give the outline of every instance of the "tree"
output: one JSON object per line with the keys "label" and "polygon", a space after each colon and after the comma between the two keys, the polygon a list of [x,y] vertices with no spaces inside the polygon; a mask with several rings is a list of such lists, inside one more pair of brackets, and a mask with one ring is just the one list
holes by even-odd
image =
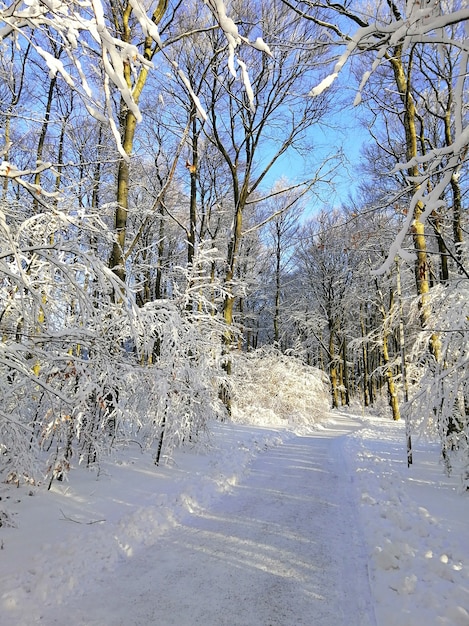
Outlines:
{"label": "tree", "polygon": [[[234,288],[238,259],[243,233],[243,217],[246,207],[251,203],[258,203],[262,197],[261,186],[271,169],[287,151],[294,150],[304,141],[307,129],[321,120],[327,109],[327,99],[314,101],[303,97],[302,90],[308,77],[316,70],[322,54],[322,46],[308,44],[315,38],[315,30],[306,25],[302,26],[291,12],[282,7],[281,3],[273,3],[267,8],[261,4],[259,18],[253,16],[254,6],[239,8],[247,13],[247,19],[240,19],[247,29],[259,29],[268,34],[270,40],[282,42],[272,51],[273,57],[261,56],[261,62],[255,65],[254,59],[245,60],[247,67],[252,67],[249,76],[252,101],[239,89],[239,84],[233,79],[221,80],[223,68],[218,59],[207,78],[210,97],[206,105],[210,125],[207,136],[221,154],[231,179],[233,223],[227,249],[225,281],[226,293],[223,310],[224,318],[228,327],[232,327],[234,320],[234,306],[237,294]],[[305,177],[305,186],[311,185],[319,177],[317,173]],[[216,38],[213,43],[214,50],[220,46]],[[232,342],[232,336],[227,335],[227,346]]]}
{"label": "tree", "polygon": [[[123,153],[119,161],[117,180],[117,197],[114,226],[116,235],[109,261],[109,265],[121,280],[125,282],[125,251],[126,230],[129,207],[129,184],[130,168],[129,159],[133,149],[136,127],[138,119],[135,106],[130,107],[123,92],[121,96],[119,117],[121,124],[120,134]],[[141,66],[137,75],[133,71],[130,63],[124,64],[122,69],[123,79],[134,105],[138,105],[143,89],[147,81],[150,64],[159,47],[159,37],[156,42],[149,32],[144,33],[143,51],[142,55],[146,62]],[[132,17],[134,9],[132,3],[128,2],[122,5],[111,3],[111,9],[116,35],[121,34],[122,42],[129,45],[136,39]],[[151,21],[157,28],[167,9],[167,0],[159,0],[151,16]]]}
{"label": "tree", "polygon": [[302,288],[304,295],[302,306],[303,312],[303,326],[306,337],[313,334],[318,344],[321,356],[319,362],[328,373],[330,379],[333,408],[339,408],[341,388],[349,395],[345,377],[347,366],[347,339],[345,326],[347,302],[353,274],[353,253],[345,244],[345,225],[339,212],[327,211],[323,210],[318,216],[307,223],[302,232],[297,254],[298,271],[302,278]]}
{"label": "tree", "polygon": [[[269,216],[269,220],[263,229],[267,250],[267,255],[272,266],[272,293],[269,298],[274,302],[270,305],[271,311],[274,344],[284,352],[288,345],[289,337],[284,327],[289,325],[287,318],[282,324],[282,319],[288,316],[289,312],[285,310],[285,282],[289,280],[294,269],[293,254],[294,248],[297,244],[300,228],[299,220],[304,210],[304,205],[301,201],[301,195],[296,190],[292,190],[279,196],[273,196],[266,201],[265,214]],[[273,188],[280,190],[288,186],[286,181],[279,181]]]}
{"label": "tree", "polygon": [[[404,133],[404,154],[394,162],[393,171],[405,175],[409,204],[404,221],[396,237],[382,271],[390,270],[396,254],[406,257],[405,245],[408,235],[412,235],[415,258],[415,277],[419,300],[420,321],[425,334],[432,364],[425,372],[433,381],[436,371],[444,370],[441,337],[437,330],[430,291],[434,283],[428,251],[427,224],[432,229],[438,248],[440,263],[440,280],[449,283],[448,255],[463,270],[460,258],[453,252],[443,233],[441,217],[446,210],[450,189],[453,205],[453,229],[454,249],[462,249],[462,232],[460,228],[460,189],[458,184],[466,160],[469,137],[467,130],[467,83],[468,55],[465,32],[469,11],[457,2],[451,2],[443,6],[439,3],[408,3],[405,7],[391,0],[379,6],[376,12],[367,17],[350,6],[324,2],[290,2],[285,0],[286,4],[305,19],[319,23],[335,37],[337,45],[346,44],[331,74],[312,90],[312,96],[319,95],[335,81],[343,66],[355,54],[367,59],[354,104],[359,104],[374,77],[387,67],[386,76],[393,79],[401,105],[402,116],[398,113]],[[433,412],[439,424],[442,414],[438,401],[439,394],[433,393]],[[352,25],[355,31],[350,37],[344,33],[343,24]],[[318,5],[323,12],[319,18],[316,13]]]}
{"label": "tree", "polygon": [[[4,45],[3,67],[10,68],[21,58],[21,78],[30,79],[31,71],[24,60],[50,70],[50,82],[45,84],[45,113],[39,117],[36,150],[14,141],[11,106],[21,107],[20,96],[27,94],[22,81],[10,82],[12,96],[5,110],[5,143],[0,174],[5,179],[0,217],[0,262],[2,343],[0,365],[4,382],[0,421],[2,458],[11,471],[10,480],[32,479],[39,474],[61,479],[69,466],[71,455],[93,462],[114,444],[118,433],[128,437],[126,410],[132,411],[132,402],[139,404],[143,387],[149,398],[167,398],[156,410],[149,402],[139,415],[139,425],[148,418],[149,431],[158,431],[158,456],[161,452],[163,429],[167,448],[200,428],[198,405],[216,407],[208,369],[218,360],[202,358],[211,352],[201,347],[209,333],[200,314],[197,327],[187,320],[176,303],[168,314],[163,304],[152,311],[135,306],[133,276],[128,285],[106,265],[110,248],[116,249],[113,234],[106,223],[110,186],[106,189],[108,170],[103,158],[106,121],[114,134],[121,157],[118,179],[124,181],[136,121],[140,120],[138,83],[133,85],[134,70],[141,79],[149,68],[149,51],[141,53],[130,41],[132,15],[140,25],[145,45],[155,50],[160,40],[156,26],[136,2],[111,15],[115,23],[108,22],[98,1],[91,8],[75,5],[76,12],[56,3],[53,11],[41,4],[29,4],[27,20],[20,3],[3,9],[1,37],[7,44],[9,36],[28,43],[26,56]],[[67,134],[68,126],[77,124],[86,109],[98,121],[95,136],[80,132]],[[122,99],[117,109],[123,114],[123,146],[116,122],[113,96]],[[157,353],[159,378],[139,364],[147,363]],[[176,328],[185,351],[173,342]],[[225,20],[225,26],[233,37],[235,24]],[[30,126],[18,124],[16,129],[27,135]],[[37,82],[36,89],[42,94],[43,82]],[[89,141],[95,142],[90,160]],[[182,411],[185,422],[176,424]],[[188,401],[200,398],[193,406]]]}

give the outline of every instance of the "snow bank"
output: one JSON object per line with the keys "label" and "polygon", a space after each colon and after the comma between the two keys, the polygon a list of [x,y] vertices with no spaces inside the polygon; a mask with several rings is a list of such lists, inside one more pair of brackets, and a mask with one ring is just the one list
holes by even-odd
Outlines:
{"label": "snow bank", "polygon": [[414,443],[414,464],[407,469],[405,438],[405,424],[376,418],[367,420],[367,427],[347,438],[344,447],[360,508],[360,517],[364,535],[369,548],[369,564],[370,580],[375,602],[375,609],[379,626],[413,626],[424,624],[435,626],[469,626],[469,556],[468,537],[469,523],[467,494],[461,494],[458,478],[447,478],[439,462],[439,446],[421,442]]}

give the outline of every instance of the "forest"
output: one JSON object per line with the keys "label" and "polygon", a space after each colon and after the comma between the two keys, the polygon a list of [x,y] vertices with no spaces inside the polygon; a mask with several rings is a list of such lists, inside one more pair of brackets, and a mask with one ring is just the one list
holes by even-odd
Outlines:
{"label": "forest", "polygon": [[129,440],[152,452],[155,465],[170,457],[171,451],[205,432],[212,420],[229,420],[253,370],[269,377],[281,361],[300,377],[319,369],[330,392],[330,406],[388,411],[390,419],[406,421],[408,463],[412,463],[412,435],[438,436],[447,473],[457,455],[466,459],[466,481],[469,486],[469,355],[468,156],[469,10],[464,0],[385,0],[381,2],[314,0],[17,0],[0,5],[0,52],[0,334],[0,471],[5,482],[50,484],[65,477],[73,463],[92,466]]}

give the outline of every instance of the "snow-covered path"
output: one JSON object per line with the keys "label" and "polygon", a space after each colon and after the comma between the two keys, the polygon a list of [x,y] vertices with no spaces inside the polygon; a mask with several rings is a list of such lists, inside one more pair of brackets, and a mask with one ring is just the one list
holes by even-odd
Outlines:
{"label": "snow-covered path", "polygon": [[461,493],[458,474],[445,476],[439,463],[437,443],[414,441],[414,465],[406,467],[405,425],[385,418],[336,412],[316,425],[312,435],[297,437],[289,429],[238,423],[212,423],[210,440],[178,451],[170,465],[154,468],[151,453],[129,445],[100,466],[99,472],[73,467],[70,483],[54,483],[51,490],[25,485],[18,488],[0,483],[0,626],[218,626],[342,626],[417,626],[469,626],[469,524],[467,492]]}
{"label": "snow-covered path", "polygon": [[64,612],[73,626],[225,626],[371,626],[375,624],[369,590],[365,553],[356,516],[356,505],[351,494],[351,479],[341,453],[342,435],[357,428],[357,423],[350,420],[312,436],[292,438],[281,446],[266,451],[253,462],[249,475],[206,509],[195,510],[160,538],[158,542],[123,563],[95,584],[92,592],[75,600],[71,597],[56,615],[52,606],[45,609],[40,624],[62,624]]}

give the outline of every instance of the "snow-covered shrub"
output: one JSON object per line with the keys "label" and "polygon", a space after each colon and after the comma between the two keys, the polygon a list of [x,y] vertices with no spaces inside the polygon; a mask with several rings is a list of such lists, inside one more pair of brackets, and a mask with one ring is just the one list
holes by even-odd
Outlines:
{"label": "snow-covered shrub", "polygon": [[[111,310],[107,311],[107,325],[101,320],[107,331],[81,345],[81,354],[71,354],[66,350],[43,350],[36,373],[14,371],[15,382],[9,403],[12,413],[0,420],[4,469],[21,480],[31,476],[40,477],[46,474],[49,485],[52,479],[63,479],[73,464],[93,465],[114,448],[132,440],[138,440],[142,447],[154,450],[155,462],[170,457],[173,450],[185,442],[194,441],[205,428],[207,421],[225,412],[218,398],[218,371],[216,348],[222,342],[211,343],[208,327],[194,323],[170,301],[158,301],[140,309],[134,309],[132,314],[114,311],[115,323],[110,324]],[[7,348],[5,341],[0,347]]]}
{"label": "snow-covered shrub", "polygon": [[437,363],[429,351],[428,344],[435,338],[431,330],[421,334],[420,340],[414,347],[415,359],[418,365],[413,367],[412,374],[414,381],[411,398],[405,410],[406,418],[411,421],[412,431],[430,437],[438,437],[441,443],[442,458],[446,471],[450,473],[454,464],[462,465],[462,477],[465,489],[469,487],[469,291],[458,285],[457,289],[441,286],[432,289],[432,327],[438,330],[438,339],[440,346],[440,358]]}
{"label": "snow-covered shrub", "polygon": [[221,327],[212,311],[192,313],[183,298],[173,301],[159,300],[139,308],[130,289],[121,283],[91,248],[80,244],[80,234],[71,218],[57,211],[54,215],[39,214],[18,221],[8,220],[0,213],[0,392],[0,475],[12,482],[63,479],[73,464],[94,464],[117,445],[137,437],[142,446],[155,446],[155,457],[168,456],[174,447],[197,436],[209,418],[223,410],[218,399],[218,372]]}
{"label": "snow-covered shrub", "polygon": [[194,441],[205,428],[208,421],[224,414],[225,410],[218,397],[219,377],[219,358],[221,343],[213,316],[200,316],[195,320],[178,307],[178,303],[167,300],[158,300],[144,306],[137,317],[140,330],[137,334],[137,352],[141,361],[147,364],[138,368],[133,367],[128,377],[134,382],[126,386],[125,422],[123,427],[127,437],[138,437],[147,446],[156,446],[155,460],[159,462],[162,456],[170,456],[172,450],[185,442]]}
{"label": "snow-covered shrub", "polygon": [[313,367],[305,365],[297,358],[283,354],[273,348],[264,348],[248,353],[233,353],[232,400],[232,414],[235,421],[259,424],[270,424],[304,426],[311,425],[325,418],[329,411],[330,403],[330,393],[328,380],[321,371]]}

